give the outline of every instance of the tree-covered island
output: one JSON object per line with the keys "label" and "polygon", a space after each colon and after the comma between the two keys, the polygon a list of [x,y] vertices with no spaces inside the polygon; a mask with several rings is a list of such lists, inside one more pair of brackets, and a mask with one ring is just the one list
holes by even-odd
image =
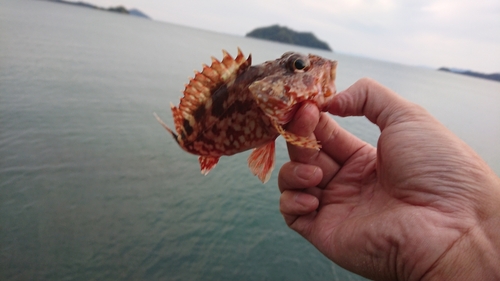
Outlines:
{"label": "tree-covered island", "polygon": [[250,37],[285,43],[302,46],[332,51],[332,50],[327,43],[318,39],[313,33],[309,32],[298,32],[290,29],[284,26],[272,25],[273,26],[257,28],[246,34],[246,37]]}

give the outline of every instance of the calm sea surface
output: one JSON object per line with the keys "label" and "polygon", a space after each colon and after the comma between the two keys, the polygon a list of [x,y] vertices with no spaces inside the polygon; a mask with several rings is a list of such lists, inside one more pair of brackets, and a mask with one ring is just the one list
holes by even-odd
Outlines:
{"label": "calm sea surface", "polygon": [[[279,193],[276,182],[277,171],[265,186],[246,169],[247,153],[221,159],[220,164],[207,176],[201,176],[196,156],[185,153],[156,121],[151,113],[156,112],[169,124],[173,124],[168,102],[177,103],[188,77],[213,55],[220,58],[223,47],[234,55],[238,45],[247,54],[251,51],[255,63],[277,58],[285,51],[313,52],[339,61],[337,88],[344,89],[361,77],[372,77],[426,108],[477,151],[500,174],[500,83],[412,67],[205,31],[123,15],[41,1],[2,1],[0,5],[0,280],[363,280],[331,263],[301,237],[286,227],[278,208]],[[343,126],[368,142],[376,144],[379,130],[363,118],[336,118]],[[284,141],[280,138],[277,145],[277,169],[288,159]],[[336,39],[329,38],[334,48]]]}

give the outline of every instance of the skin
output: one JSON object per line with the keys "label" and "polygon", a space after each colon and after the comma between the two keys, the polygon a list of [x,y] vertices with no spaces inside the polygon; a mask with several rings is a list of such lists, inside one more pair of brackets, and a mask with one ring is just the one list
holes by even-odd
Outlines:
{"label": "skin", "polygon": [[320,113],[312,103],[303,104],[286,129],[292,133],[317,139],[324,147],[319,151],[288,145],[291,162],[283,164],[277,181],[281,192],[280,210],[288,226],[300,234],[332,261],[352,272],[374,280],[500,280],[500,179],[474,151],[421,107],[402,98],[392,91],[372,80],[364,78],[360,80],[334,98],[328,109],[331,114],[342,116],[365,116],[380,128],[381,134],[376,148],[364,142],[339,126],[327,113]]}

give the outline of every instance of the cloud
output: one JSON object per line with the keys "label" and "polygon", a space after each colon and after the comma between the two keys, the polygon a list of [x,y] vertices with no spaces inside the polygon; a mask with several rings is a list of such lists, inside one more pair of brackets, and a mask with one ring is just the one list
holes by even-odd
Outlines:
{"label": "cloud", "polygon": [[102,0],[95,4],[102,6],[123,5],[129,8],[134,7],[138,8],[155,19],[209,30],[238,35],[243,35],[255,28],[273,24],[282,24],[299,31],[312,31],[321,39],[327,41],[334,50],[341,52],[362,55],[380,59],[435,67],[446,66],[465,68],[487,72],[500,72],[500,1],[496,0],[347,0],[257,0],[251,1],[209,0],[203,1],[193,0],[173,1],[151,0]]}

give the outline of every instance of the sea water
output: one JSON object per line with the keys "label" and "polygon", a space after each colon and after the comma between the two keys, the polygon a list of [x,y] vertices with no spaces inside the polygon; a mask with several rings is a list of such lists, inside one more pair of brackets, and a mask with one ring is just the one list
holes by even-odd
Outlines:
{"label": "sea water", "polygon": [[[216,168],[207,176],[200,175],[197,157],[184,152],[152,116],[156,111],[168,125],[173,123],[168,103],[177,103],[188,77],[204,63],[210,64],[210,56],[221,57],[221,48],[235,55],[238,45],[245,54],[252,53],[254,63],[271,60],[290,50],[316,54],[339,61],[337,83],[338,89],[344,89],[365,75],[374,78],[411,100],[423,106],[471,146],[499,173],[500,169],[500,83],[414,67],[201,30],[129,16],[43,1],[0,1],[0,280],[360,280],[364,279],[338,267],[323,256],[311,245],[286,226],[279,212],[276,170],[265,186],[249,172],[246,162],[249,152],[222,158]],[[374,146],[380,131],[363,117],[335,118],[342,126]],[[288,160],[284,141],[280,137],[277,142],[277,169]],[[335,48],[335,38],[328,39]]]}

